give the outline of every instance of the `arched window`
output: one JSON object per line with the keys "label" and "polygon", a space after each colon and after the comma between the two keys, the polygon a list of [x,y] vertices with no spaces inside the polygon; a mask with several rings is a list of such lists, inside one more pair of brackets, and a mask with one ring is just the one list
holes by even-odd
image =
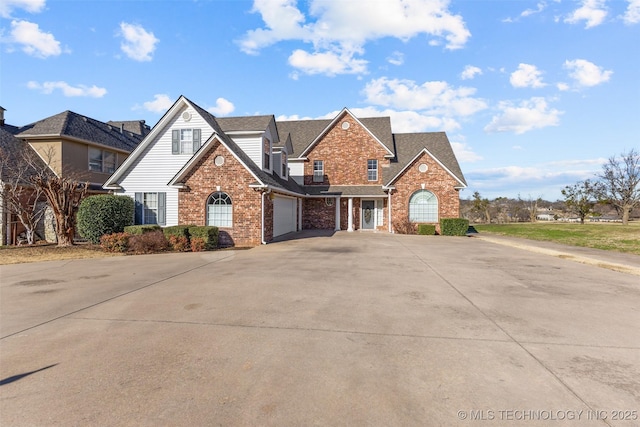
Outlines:
{"label": "arched window", "polygon": [[421,223],[438,222],[438,201],[436,196],[428,190],[419,190],[412,195],[409,202],[409,221],[417,223]]}
{"label": "arched window", "polygon": [[224,227],[229,228],[233,227],[232,216],[232,202],[230,197],[224,192],[215,192],[208,197],[207,204],[207,225],[211,226]]}

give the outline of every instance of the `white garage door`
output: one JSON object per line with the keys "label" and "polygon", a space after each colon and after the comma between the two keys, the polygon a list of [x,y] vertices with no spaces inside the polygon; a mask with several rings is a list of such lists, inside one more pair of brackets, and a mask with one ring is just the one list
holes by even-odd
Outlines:
{"label": "white garage door", "polygon": [[274,222],[273,233],[274,237],[290,232],[296,231],[296,199],[276,196],[273,201],[274,203]]}

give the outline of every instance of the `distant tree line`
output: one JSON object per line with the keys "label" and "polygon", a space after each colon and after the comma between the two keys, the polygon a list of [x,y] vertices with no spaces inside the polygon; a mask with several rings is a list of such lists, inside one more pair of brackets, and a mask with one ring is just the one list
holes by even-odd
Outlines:
{"label": "distant tree line", "polygon": [[[483,197],[476,190],[470,200],[461,201],[461,215],[473,222],[496,223],[519,222],[534,222],[542,216],[546,219],[565,219],[564,214],[574,215],[582,224],[588,216],[600,216],[615,213],[621,220],[623,224],[627,224],[633,210],[640,207],[640,153],[634,148],[618,157],[613,155],[602,167],[602,171],[591,179],[580,181],[561,190],[564,199],[553,202],[543,200],[541,197],[535,198],[529,197],[525,199],[519,196],[515,198],[498,197],[492,200]],[[542,207],[547,213],[541,211]]]}

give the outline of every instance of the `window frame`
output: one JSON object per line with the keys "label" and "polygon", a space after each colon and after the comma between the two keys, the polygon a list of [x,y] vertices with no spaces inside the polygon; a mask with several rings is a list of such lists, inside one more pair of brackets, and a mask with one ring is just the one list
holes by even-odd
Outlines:
{"label": "window frame", "polygon": [[[151,225],[155,224],[163,226],[166,225],[166,192],[137,192],[134,194],[135,206],[135,214],[134,223],[138,225]],[[155,196],[154,202],[155,206],[151,205],[151,195]]]}
{"label": "window frame", "polygon": [[[313,182],[317,183],[318,182],[324,182],[324,161],[322,160],[314,160],[313,163]],[[318,169],[317,166],[321,166]]]}
{"label": "window frame", "polygon": [[[114,173],[117,166],[117,153],[113,151],[95,147],[88,146],[88,171],[96,173],[106,173],[110,174]],[[113,162],[107,162],[107,156],[113,156]],[[99,153],[99,159],[92,155],[92,151],[95,155],[95,153]],[[107,167],[110,165],[112,167]]]}
{"label": "window frame", "polygon": [[[181,128],[179,133],[180,139],[179,138],[180,154],[194,154],[193,147],[193,134],[194,128]],[[188,139],[185,138],[185,135],[188,130],[190,138]],[[187,147],[187,149],[184,148]]]}
{"label": "window frame", "polygon": [[432,192],[428,190],[417,190],[410,196],[408,205],[409,221],[416,223],[437,223],[439,219],[439,202],[437,196]]}
{"label": "window frame", "polygon": [[[378,160],[376,159],[368,159],[367,162],[367,180],[370,181],[378,181]],[[375,164],[375,168],[371,168],[373,164]]]}
{"label": "window frame", "polygon": [[[207,197],[206,208],[206,224],[209,226],[215,226],[221,228],[233,228],[233,203],[231,198],[228,193],[217,191]],[[212,211],[216,206],[225,207],[218,212]],[[223,202],[225,203],[214,203],[217,201]]]}

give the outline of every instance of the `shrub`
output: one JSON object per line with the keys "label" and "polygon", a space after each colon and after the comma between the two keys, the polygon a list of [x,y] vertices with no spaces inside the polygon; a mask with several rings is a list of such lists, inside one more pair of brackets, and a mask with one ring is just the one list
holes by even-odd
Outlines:
{"label": "shrub", "polygon": [[469,222],[467,219],[459,218],[442,218],[440,221],[441,234],[449,236],[465,236],[469,227]]}
{"label": "shrub", "polygon": [[100,240],[100,244],[104,251],[108,252],[121,253],[128,251],[130,234],[122,232],[123,233],[115,233],[107,235],[103,235]]}
{"label": "shrub", "polygon": [[155,230],[136,235],[132,235],[129,239],[128,251],[138,254],[153,253],[163,251],[168,248],[168,242],[162,231],[163,230]]}
{"label": "shrub", "polygon": [[78,209],[77,218],[78,233],[84,238],[95,244],[100,243],[103,235],[123,232],[125,227],[133,224],[135,206],[135,202],[131,197],[106,194],[90,196],[82,200]]}
{"label": "shrub", "polygon": [[203,238],[197,237],[192,237],[190,247],[191,245],[191,251],[194,252],[200,252],[204,250],[205,250],[206,244],[205,240]]}
{"label": "shrub", "polygon": [[404,218],[406,219],[398,220],[393,222],[393,227],[396,233],[401,234],[416,234],[417,227],[415,223],[411,222],[408,218]]}
{"label": "shrub", "polygon": [[150,232],[157,231],[161,231],[162,229],[159,225],[155,225],[149,224],[147,225],[134,225],[128,226],[124,228],[124,231],[132,235],[139,235]]}
{"label": "shrub", "polygon": [[184,237],[188,239],[190,237],[189,232],[189,225],[175,225],[177,226],[172,226],[161,228],[164,234],[167,239],[171,236],[177,236]]}
{"label": "shrub", "polygon": [[[212,250],[217,248],[218,242],[218,228],[214,226],[190,226],[188,230],[192,243],[194,238],[201,238],[205,243],[204,250]],[[193,244],[192,249],[193,251]]]}
{"label": "shrub", "polygon": [[435,235],[436,233],[436,229],[435,225],[431,224],[419,224],[417,228],[417,233],[420,235]]}
{"label": "shrub", "polygon": [[[174,235],[169,235],[168,240],[169,246],[171,250],[176,251],[182,252],[187,251],[190,247],[190,243],[188,238],[184,236]],[[166,233],[165,236],[166,238]]]}

